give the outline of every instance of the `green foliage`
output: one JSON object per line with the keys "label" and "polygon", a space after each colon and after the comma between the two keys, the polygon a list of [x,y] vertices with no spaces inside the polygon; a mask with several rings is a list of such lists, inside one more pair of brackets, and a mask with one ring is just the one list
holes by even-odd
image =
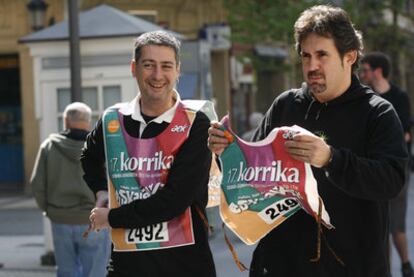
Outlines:
{"label": "green foliage", "polygon": [[395,49],[401,47],[401,43],[403,43],[401,33],[395,24],[397,23],[384,20],[383,14],[385,10],[389,10],[391,12],[395,12],[397,16],[401,13],[403,6],[401,0],[386,1],[374,0],[346,0],[344,3],[344,8],[349,14],[357,29],[362,30],[365,45],[371,50],[391,51],[395,51]]}
{"label": "green foliage", "polygon": [[291,42],[293,39],[293,26],[300,13],[306,8],[315,4],[315,1],[296,1],[274,0],[224,0],[225,7],[229,13],[228,19],[232,30],[232,40],[239,43],[248,44],[264,43],[269,44],[282,41]]}
{"label": "green foliage", "polygon": [[[273,46],[277,45],[287,47],[294,47],[293,26],[302,11],[311,6],[323,3],[330,3],[333,1],[311,0],[295,0],[291,1],[281,0],[224,0],[224,5],[228,13],[228,20],[232,30],[232,34],[231,39],[233,43],[253,46],[258,43]],[[409,15],[405,14],[404,0],[342,0],[342,6],[348,13],[357,29],[362,31],[364,38],[364,43],[367,49],[382,51],[390,54],[393,59],[402,49],[411,49],[408,45],[414,45],[414,39],[412,35],[399,29],[396,22],[397,18],[402,15],[412,19]],[[269,70],[284,70],[289,69],[289,67],[276,61],[268,59],[262,59],[250,53],[245,53],[244,56],[249,56],[253,63],[254,67]],[[383,14],[386,9],[391,12],[391,20],[384,20]]]}
{"label": "green foliage", "polygon": [[[349,14],[352,20],[358,29],[362,31],[364,39],[364,43],[366,51],[379,51],[387,53],[391,58],[394,65],[399,64],[400,60],[399,58],[402,51],[409,55],[412,53],[412,49],[409,45],[413,42],[412,34],[400,28],[397,23],[399,17],[404,16],[405,18],[413,20],[412,16],[408,15],[405,10],[404,0],[344,0],[344,8]],[[393,74],[394,80],[398,81],[400,78],[400,73],[397,66],[394,66]],[[388,20],[385,20],[384,13],[388,13]]]}
{"label": "green foliage", "polygon": [[[290,46],[294,45],[293,30],[293,26],[302,11],[308,7],[314,5],[318,1],[310,0],[306,1],[300,0],[289,1],[283,0],[224,0],[224,5],[228,12],[228,20],[232,30],[231,39],[233,43],[248,45],[252,47],[257,44],[262,44],[272,46],[280,45],[285,46]],[[247,52],[242,56],[248,56],[253,63],[253,66],[262,70],[289,70],[290,66],[273,59],[260,58]]]}

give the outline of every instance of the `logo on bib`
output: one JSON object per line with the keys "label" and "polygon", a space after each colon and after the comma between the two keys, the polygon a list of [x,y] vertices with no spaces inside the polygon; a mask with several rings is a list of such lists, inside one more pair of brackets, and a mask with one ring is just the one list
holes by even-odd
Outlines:
{"label": "logo on bib", "polygon": [[171,131],[174,132],[180,133],[185,132],[185,130],[189,127],[191,126],[188,125],[175,125],[172,129],[171,127]]}
{"label": "logo on bib", "polygon": [[110,120],[108,123],[107,130],[108,128],[109,133],[114,133],[118,131],[120,126],[120,124],[118,120]]}

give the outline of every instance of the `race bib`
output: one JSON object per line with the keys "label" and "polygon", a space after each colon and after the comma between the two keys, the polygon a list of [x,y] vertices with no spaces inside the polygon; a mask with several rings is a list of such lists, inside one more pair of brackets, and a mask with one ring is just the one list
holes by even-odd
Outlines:
{"label": "race bib", "polygon": [[[168,127],[156,137],[145,139],[141,139],[130,136],[125,130],[123,123],[123,116],[114,108],[106,111],[103,118],[108,183],[109,201],[110,208],[114,208],[131,203],[136,200],[144,200],[155,194],[166,185],[169,171],[180,147],[186,140],[189,134],[195,115],[194,111],[185,109],[180,103],[172,120]],[[135,229],[117,228],[112,228],[111,237],[115,251],[143,251],[184,246],[194,244],[195,242],[191,212],[191,208],[187,207],[183,213],[166,222],[152,224]]]}
{"label": "race bib", "polygon": [[165,242],[169,241],[169,236],[168,232],[167,223],[163,222],[164,223],[159,223],[146,226],[141,228],[131,229],[127,229],[125,233],[126,236],[125,241],[130,244],[145,243],[156,243]]}
{"label": "race bib", "polygon": [[[229,127],[228,117],[225,117],[222,122],[226,136],[232,141],[220,156],[221,166],[223,175],[221,185],[220,215],[225,223],[243,242],[250,245],[255,243],[299,210],[303,209],[309,214],[317,218],[319,203],[319,197],[315,180],[310,165],[291,158],[284,148],[284,142],[291,139],[295,133],[311,133],[299,126],[275,128],[264,140],[256,142],[245,142],[234,134]],[[328,228],[332,228],[329,217],[322,203],[322,221]]]}

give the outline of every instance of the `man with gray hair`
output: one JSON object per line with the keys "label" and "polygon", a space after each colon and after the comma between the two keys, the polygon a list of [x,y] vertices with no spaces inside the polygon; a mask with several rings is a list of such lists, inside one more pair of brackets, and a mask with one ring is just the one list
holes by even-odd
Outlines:
{"label": "man with gray hair", "polygon": [[82,178],[83,172],[81,168],[80,159],[81,150],[90,128],[91,120],[91,110],[85,103],[75,102],[66,107],[63,114],[64,124],[64,131],[57,134],[52,134],[41,144],[32,174],[31,183],[34,195],[39,208],[44,211],[45,215],[51,220],[54,250],[57,267],[57,276],[64,277],[99,277],[104,276],[109,257],[110,243],[108,231],[94,232],[84,239],[83,234],[88,228],[90,210],[95,206],[95,199],[93,194],[88,188]]}
{"label": "man with gray hair", "polygon": [[250,114],[249,119],[249,125],[250,129],[244,133],[243,132],[242,139],[246,141],[251,141],[252,138],[264,115],[262,113],[258,112],[254,112]]}
{"label": "man with gray hair", "polygon": [[212,277],[216,275],[212,256],[207,238],[207,229],[205,209],[207,203],[208,181],[212,155],[206,144],[210,120],[201,110],[180,99],[180,95],[175,88],[180,72],[179,49],[181,43],[172,35],[163,31],[143,33],[135,42],[134,56],[131,65],[132,76],[136,79],[139,89],[135,98],[130,103],[121,103],[107,109],[88,138],[81,159],[85,174],[84,178],[98,199],[109,198],[109,208],[93,208],[90,218],[93,229],[111,228],[113,249],[108,270],[108,277],[144,276],[187,276]]}

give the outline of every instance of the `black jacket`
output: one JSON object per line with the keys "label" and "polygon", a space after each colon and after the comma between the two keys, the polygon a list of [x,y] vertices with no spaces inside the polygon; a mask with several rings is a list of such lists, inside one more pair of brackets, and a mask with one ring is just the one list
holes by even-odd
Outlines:
{"label": "black jacket", "polygon": [[[197,210],[198,209],[205,214],[205,207],[207,203],[207,185],[209,177],[209,171],[211,160],[211,153],[207,147],[207,130],[209,126],[209,119],[202,113],[198,112],[191,129],[189,137],[182,145],[169,172],[167,183],[164,187],[151,197],[144,200],[137,200],[110,211],[109,216],[109,222],[112,227],[135,228],[169,220],[183,213],[187,207],[191,206],[192,218],[194,228],[195,244],[193,245],[159,250],[127,252],[112,252],[109,268],[119,276],[185,276],[215,277],[215,270],[212,255],[208,243],[206,225],[200,217]],[[84,178],[89,186],[95,193],[100,190],[107,190],[107,186],[102,126],[103,121],[99,120],[95,128],[88,137],[81,159],[83,168],[85,172]],[[165,122],[160,124],[152,122],[147,125],[140,138],[148,138],[156,136],[162,132],[169,124]],[[124,116],[124,123],[126,130],[131,136],[139,137],[138,132],[140,123],[129,116]]]}
{"label": "black jacket", "polygon": [[396,111],[403,127],[404,132],[410,132],[411,128],[410,109],[410,103],[409,98],[407,93],[403,91],[398,87],[393,84],[390,84],[390,89],[385,93],[384,94],[380,94],[380,96],[387,100],[392,104]]}
{"label": "black jacket", "polygon": [[[411,122],[410,101],[407,93],[403,91],[398,87],[390,83],[390,89],[386,92],[379,95],[390,102],[393,106],[397,113],[402,125],[403,129],[405,133],[411,133]],[[408,152],[411,153],[411,141],[407,142]]]}
{"label": "black jacket", "polygon": [[[404,183],[404,170],[408,157],[402,134],[402,128],[395,111],[391,105],[366,87],[361,86],[358,79],[353,75],[351,86],[343,95],[327,103],[319,103],[311,96],[306,87],[285,92],[276,99],[268,111],[254,137],[256,141],[265,138],[274,127],[298,125],[326,139],[327,143],[333,147],[333,159],[324,169],[311,168],[318,183],[318,191],[323,200],[335,229],[331,230],[323,229],[326,241],[322,240],[321,257],[319,262],[313,263],[309,260],[316,255],[317,235],[316,222],[312,217],[301,210],[278,227],[261,240],[254,253],[251,268],[251,276],[260,276],[307,277],[311,276],[326,277],[383,277],[388,276],[389,268],[387,261],[388,225],[388,200],[397,195]],[[327,248],[326,240],[335,252],[345,262],[345,267],[341,266]]]}

